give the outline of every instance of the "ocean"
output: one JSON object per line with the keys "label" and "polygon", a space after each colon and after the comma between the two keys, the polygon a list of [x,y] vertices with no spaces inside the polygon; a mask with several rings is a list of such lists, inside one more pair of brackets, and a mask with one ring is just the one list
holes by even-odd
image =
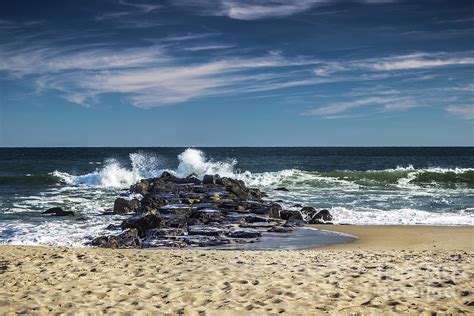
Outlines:
{"label": "ocean", "polygon": [[[270,199],[279,200],[286,209],[299,209],[295,204],[329,210],[333,214],[335,223],[361,225],[371,224],[388,225],[474,225],[474,147],[428,147],[326,148],[312,147],[230,148],[0,148],[0,244],[83,246],[94,237],[104,233],[107,225],[120,223],[122,216],[102,216],[103,212],[111,208],[116,197],[127,194],[126,188],[140,179],[159,176],[165,170],[180,176],[214,174],[242,179],[248,186],[257,187],[268,193]],[[57,206],[76,212],[74,217],[48,217],[40,214],[43,210]],[[288,191],[274,190],[285,186]]]}

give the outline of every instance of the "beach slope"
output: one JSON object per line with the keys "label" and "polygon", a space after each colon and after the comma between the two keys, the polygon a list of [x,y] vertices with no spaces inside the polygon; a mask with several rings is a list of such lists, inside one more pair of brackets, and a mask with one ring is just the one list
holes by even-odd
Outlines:
{"label": "beach slope", "polygon": [[[299,251],[134,250],[52,248],[27,246],[0,246],[0,310],[4,313],[62,313],[95,314],[101,312],[122,312],[206,314],[238,313],[265,314],[279,313],[298,314],[342,313],[360,312],[365,314],[380,313],[474,313],[473,265],[474,252],[472,239],[474,228],[378,227],[332,226],[323,228],[359,235],[360,239],[353,244]],[[417,237],[416,242],[408,241]]]}

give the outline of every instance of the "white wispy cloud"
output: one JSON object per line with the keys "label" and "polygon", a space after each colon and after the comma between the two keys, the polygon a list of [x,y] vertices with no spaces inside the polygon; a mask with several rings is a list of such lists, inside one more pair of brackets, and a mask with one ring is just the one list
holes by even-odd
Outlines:
{"label": "white wispy cloud", "polygon": [[[470,51],[459,53],[456,52],[452,53],[439,52],[429,53],[420,53],[399,55],[386,57],[371,58],[358,60],[349,60],[323,63],[317,66],[314,70],[315,75],[320,76],[328,76],[339,73],[358,71],[385,72],[398,71],[405,71],[421,69],[430,69],[444,67],[457,66],[474,65],[474,52]],[[376,73],[371,73],[366,76],[380,76]]]}
{"label": "white wispy cloud", "polygon": [[[226,16],[233,19],[242,20],[255,20],[268,18],[289,16],[303,12],[318,6],[325,6],[339,3],[345,1],[335,0],[213,0],[178,0],[173,3],[176,5],[187,7],[198,11],[198,13],[203,15]],[[396,2],[398,0],[347,0],[344,2],[350,2],[366,4],[380,4],[392,2]]]}
{"label": "white wispy cloud", "polygon": [[461,117],[462,118],[468,120],[473,120],[474,118],[474,105],[467,105],[463,106],[459,105],[452,105],[447,107],[446,106],[446,110],[449,114]]}
{"label": "white wispy cloud", "polygon": [[346,117],[346,114],[341,116],[340,114],[356,108],[371,106],[375,106],[379,107],[379,111],[382,112],[399,111],[421,106],[409,97],[392,97],[394,96],[386,97],[377,96],[375,97],[371,97],[356,99],[348,102],[332,103],[328,105],[314,108],[301,114],[306,115],[311,115],[334,118],[342,117]]}
{"label": "white wispy cloud", "polygon": [[121,5],[130,7],[135,8],[145,13],[148,13],[153,11],[162,7],[163,6],[155,4],[149,3],[144,3],[134,2],[123,0],[119,0],[119,2]]}
{"label": "white wispy cloud", "polygon": [[367,68],[379,71],[407,70],[414,69],[434,68],[438,67],[458,65],[474,65],[474,57],[451,57],[447,54],[414,54],[412,55],[399,56],[381,59],[377,61],[373,61],[365,65]]}
{"label": "white wispy cloud", "polygon": [[214,32],[212,33],[190,33],[183,35],[176,35],[165,37],[158,40],[161,42],[178,42],[191,41],[200,40],[206,38],[218,36],[221,34],[219,33]]}
{"label": "white wispy cloud", "polygon": [[145,48],[134,48],[118,50],[111,48],[86,48],[79,46],[73,46],[61,49],[42,46],[34,46],[26,49],[12,49],[8,50],[0,48],[0,70],[7,71],[17,77],[34,74],[55,73],[63,71],[86,70],[111,70],[116,69],[142,67],[152,64],[167,62],[169,58],[165,56],[160,48],[156,46]]}
{"label": "white wispy cloud", "polygon": [[[177,33],[164,38],[153,39],[154,45],[125,48],[108,44],[73,45],[69,38],[58,44],[57,39],[43,40],[25,37],[0,47],[0,70],[13,78],[34,82],[37,93],[53,90],[68,101],[88,106],[100,101],[101,95],[116,94],[122,96],[135,106],[145,108],[174,104],[209,96],[226,95],[257,95],[272,91],[283,92],[287,89],[300,87],[317,94],[317,85],[347,82],[374,82],[395,78],[415,69],[422,69],[425,74],[434,68],[474,64],[472,52],[450,53],[424,53],[353,60],[324,60],[306,56],[287,56],[281,51],[275,50],[257,55],[253,51],[237,57],[232,45],[224,42],[218,33]],[[380,112],[399,111],[421,106],[416,98],[403,97],[403,92],[385,87],[380,89],[373,88],[372,93],[346,96],[357,98],[351,101],[330,104],[311,109],[305,115],[315,115],[330,118],[354,116],[352,109],[370,106]],[[468,86],[459,86],[459,89],[473,89]],[[206,51],[206,54],[198,54],[199,51]],[[74,40],[73,34],[67,34]]]}
{"label": "white wispy cloud", "polygon": [[231,48],[235,47],[235,45],[229,44],[213,44],[215,45],[209,44],[211,45],[204,45],[188,47],[184,48],[184,50],[193,51],[214,50],[218,50]]}
{"label": "white wispy cloud", "polygon": [[95,20],[98,21],[102,21],[106,20],[122,18],[130,14],[130,12],[128,11],[121,11],[117,12],[110,12],[104,13],[95,17]]}
{"label": "white wispy cloud", "polygon": [[[98,101],[100,96],[109,93],[121,94],[136,106],[145,108],[177,103],[204,96],[236,93],[240,91],[267,91],[317,83],[301,77],[302,72],[295,72],[293,68],[304,67],[320,61],[296,57],[290,58],[275,54],[244,58],[238,57],[211,58],[207,61],[193,62],[186,57],[175,57],[166,46],[153,45],[148,47],[126,48],[118,48],[104,45],[51,47],[50,43],[37,43],[27,47],[0,47],[0,70],[16,78],[35,81],[37,92],[52,90],[58,91],[68,101],[84,105],[90,105]],[[224,48],[224,44],[215,45],[207,47],[190,46],[189,51]],[[275,71],[282,68],[290,68],[294,71]],[[200,36],[192,34],[193,39]]]}

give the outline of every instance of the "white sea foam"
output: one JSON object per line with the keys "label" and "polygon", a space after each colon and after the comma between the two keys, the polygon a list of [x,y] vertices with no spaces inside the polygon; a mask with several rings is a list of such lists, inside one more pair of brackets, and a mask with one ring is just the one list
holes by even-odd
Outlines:
{"label": "white sea foam", "polygon": [[176,172],[177,175],[181,177],[185,177],[191,174],[195,174],[199,177],[202,177],[206,174],[219,174],[220,176],[231,177],[235,175],[234,168],[237,162],[236,160],[231,160],[226,162],[216,161],[206,158],[203,152],[196,149],[188,148],[182,153],[178,156],[179,162]]}
{"label": "white sea foam", "polygon": [[334,222],[340,224],[369,225],[441,225],[456,226],[461,225],[474,226],[474,214],[468,209],[459,211],[438,213],[436,212],[430,212],[414,209],[407,208],[391,210],[363,209],[352,209],[341,207],[335,207],[330,209],[330,211],[334,218]]}

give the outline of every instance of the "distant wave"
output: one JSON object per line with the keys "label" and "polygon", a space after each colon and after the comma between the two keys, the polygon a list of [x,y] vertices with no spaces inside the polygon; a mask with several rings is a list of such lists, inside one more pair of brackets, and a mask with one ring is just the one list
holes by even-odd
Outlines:
{"label": "distant wave", "polygon": [[[407,167],[400,167],[393,169],[378,170],[358,171],[347,170],[343,171],[317,172],[308,172],[297,170],[288,171],[283,172],[288,175],[281,180],[281,184],[289,184],[295,186],[305,185],[309,186],[313,185],[318,186],[325,183],[353,184],[365,186],[391,186],[406,187],[411,185],[451,187],[455,186],[474,187],[474,169],[470,168],[457,168],[453,169],[445,168],[436,168],[416,169],[411,166]],[[275,175],[272,175],[273,178],[279,178]]]}
{"label": "distant wave", "polygon": [[395,186],[399,187],[418,186],[463,187],[474,188],[474,168],[434,168],[416,169],[412,166],[380,170],[357,171],[349,170],[322,172],[311,172],[294,169],[290,169],[273,172],[253,173],[248,171],[242,172],[235,169],[237,161],[232,159],[225,161],[216,161],[207,158],[202,151],[194,149],[187,149],[178,156],[179,163],[176,169],[161,169],[158,157],[142,153],[130,153],[131,168],[126,168],[114,159],[107,160],[102,167],[95,170],[94,172],[82,175],[72,175],[67,173],[56,171],[47,176],[49,180],[59,179],[66,184],[77,185],[85,185],[111,187],[126,187],[144,178],[159,177],[165,170],[178,176],[183,177],[193,174],[200,178],[207,174],[217,174],[224,176],[233,177],[245,181],[247,185],[259,187],[274,186],[307,187],[318,187],[330,185],[385,186]]}
{"label": "distant wave", "polygon": [[17,185],[26,186],[36,186],[51,185],[56,184],[61,182],[61,177],[56,176],[52,174],[47,175],[29,175],[7,176],[0,176],[0,185],[6,185],[13,186]]}
{"label": "distant wave", "polygon": [[348,170],[321,172],[306,171],[295,169],[289,169],[272,172],[253,173],[248,171],[240,171],[236,169],[237,160],[217,161],[207,158],[201,150],[188,148],[178,156],[179,163],[176,169],[163,169],[159,158],[153,155],[142,153],[131,153],[129,157],[131,167],[125,167],[114,159],[108,159],[93,172],[81,175],[75,175],[59,171],[55,171],[49,174],[41,175],[0,176],[0,185],[52,185],[60,182],[70,185],[111,187],[127,187],[144,178],[158,177],[165,171],[184,177],[193,174],[200,178],[207,174],[217,174],[242,180],[249,186],[260,187],[286,186],[293,188],[314,188],[331,186],[335,185],[346,186],[381,187],[397,187],[401,188],[431,186],[450,188],[474,188],[474,168],[441,168],[437,167],[417,169],[412,166],[398,167],[393,169],[358,171]]}

